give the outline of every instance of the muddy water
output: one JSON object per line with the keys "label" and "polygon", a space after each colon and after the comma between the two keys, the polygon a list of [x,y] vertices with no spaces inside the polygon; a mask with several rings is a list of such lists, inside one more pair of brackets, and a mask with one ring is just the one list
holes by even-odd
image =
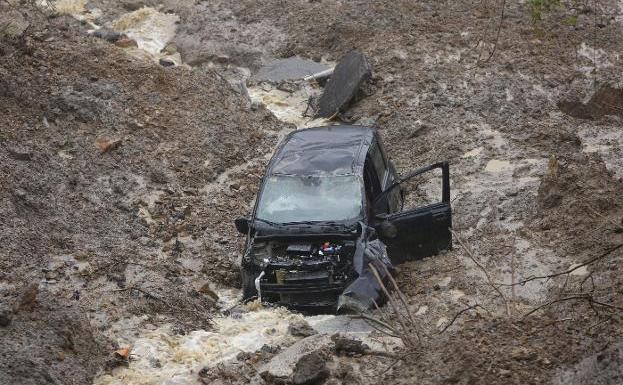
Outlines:
{"label": "muddy water", "polygon": [[129,368],[119,368],[113,371],[111,375],[103,375],[95,380],[95,385],[148,384],[199,384],[196,373],[204,367],[211,367],[217,364],[236,357],[240,352],[255,352],[265,345],[272,346],[286,346],[295,342],[296,338],[288,334],[287,329],[290,322],[303,317],[283,309],[268,309],[258,308],[253,311],[241,313],[236,317],[215,317],[214,322],[214,330],[196,330],[184,335],[177,334],[167,325],[151,330],[140,330],[137,338],[120,337],[118,342],[122,345],[132,347],[131,363]]}

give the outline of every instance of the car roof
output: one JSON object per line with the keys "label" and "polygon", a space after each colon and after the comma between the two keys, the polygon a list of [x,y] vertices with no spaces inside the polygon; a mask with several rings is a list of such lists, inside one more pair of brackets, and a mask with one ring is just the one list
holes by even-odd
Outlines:
{"label": "car roof", "polygon": [[310,128],[293,131],[281,143],[272,158],[267,171],[268,175],[289,175],[312,176],[343,175],[362,175],[366,154],[376,134],[376,129],[370,127],[346,125],[336,125]]}

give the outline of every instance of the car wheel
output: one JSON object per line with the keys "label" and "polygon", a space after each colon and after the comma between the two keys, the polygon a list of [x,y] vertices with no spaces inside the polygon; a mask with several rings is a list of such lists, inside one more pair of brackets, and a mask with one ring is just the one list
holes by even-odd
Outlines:
{"label": "car wheel", "polygon": [[243,296],[243,300],[247,300],[252,298],[257,297],[257,291],[255,287],[255,282],[256,276],[253,272],[242,267],[240,270],[241,276]]}

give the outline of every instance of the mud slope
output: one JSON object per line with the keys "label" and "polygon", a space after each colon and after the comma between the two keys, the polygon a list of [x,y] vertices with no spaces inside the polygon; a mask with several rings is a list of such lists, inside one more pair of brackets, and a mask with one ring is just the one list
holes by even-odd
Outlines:
{"label": "mud slope", "polygon": [[[39,286],[31,319],[44,319],[47,310],[61,324],[64,311],[56,314],[54,308],[69,306],[88,316],[92,326],[103,330],[122,316],[167,314],[182,325],[208,325],[213,303],[206,282],[236,284],[237,272],[231,267],[239,249],[222,234],[230,234],[230,216],[241,213],[253,194],[253,187],[208,193],[203,189],[227,169],[266,152],[282,125],[262,108],[251,111],[244,100],[214,72],[164,68],[155,63],[133,59],[121,49],[102,40],[88,37],[82,27],[68,16],[40,21],[28,37],[0,40],[0,219],[0,301],[10,314],[28,284]],[[37,323],[18,313],[10,327],[1,333],[10,340],[26,339],[23,346],[29,346],[29,329],[44,328],[40,337],[43,345],[56,343],[45,336],[57,329],[56,323]],[[55,371],[51,377],[63,383],[87,383],[98,367],[95,360],[76,381],[69,379],[73,372]],[[24,347],[17,353],[5,344],[0,365],[6,369],[8,356],[17,354],[24,359],[39,354]],[[69,338],[84,339],[80,333],[91,334],[89,321],[76,328],[67,323]],[[42,352],[44,360],[58,361],[58,353],[52,349]],[[57,305],[44,311],[49,301],[52,297]],[[25,374],[25,369],[14,373],[16,381]],[[93,349],[92,354],[102,354],[102,350]]]}

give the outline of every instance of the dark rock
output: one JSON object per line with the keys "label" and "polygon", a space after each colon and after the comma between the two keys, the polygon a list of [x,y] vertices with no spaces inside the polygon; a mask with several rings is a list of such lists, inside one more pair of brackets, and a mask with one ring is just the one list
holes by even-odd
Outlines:
{"label": "dark rock", "polygon": [[32,160],[32,152],[19,149],[17,149],[13,148],[8,150],[9,154],[13,159],[23,161],[28,161]]}
{"label": "dark rock", "polygon": [[260,349],[261,352],[263,353],[274,354],[278,353],[281,349],[281,347],[277,345],[276,346],[268,345],[264,344]]}
{"label": "dark rock", "polygon": [[12,318],[12,310],[7,307],[3,305],[4,306],[0,306],[0,327],[6,327],[10,325]]}
{"label": "dark rock", "polygon": [[294,83],[290,81],[280,81],[276,88],[279,90],[290,93],[294,93],[298,90],[298,86]]}
{"label": "dark rock", "polygon": [[344,110],[358,93],[362,85],[371,77],[372,71],[372,67],[368,60],[361,52],[355,51],[351,51],[344,55],[336,67],[318,103],[318,108],[317,117],[329,118]]}
{"label": "dark rock", "polygon": [[305,320],[295,320],[289,324],[288,328],[288,332],[293,336],[308,337],[312,335],[317,334],[317,331],[310,326]]}
{"label": "dark rock", "polygon": [[360,355],[365,353],[370,350],[369,346],[365,344],[361,341],[342,336],[338,334],[336,334],[331,337],[334,343],[334,347],[336,354],[341,355]]}
{"label": "dark rock", "polygon": [[93,36],[98,38],[103,39],[109,42],[114,43],[121,39],[121,38],[125,36],[122,34],[105,28],[101,28],[93,33]]}
{"label": "dark rock", "polygon": [[322,355],[317,352],[312,352],[300,358],[295,367],[293,372],[293,376],[292,380],[295,385],[314,385],[323,383],[328,378],[330,373],[326,365],[326,360]]}
{"label": "dark rock", "polygon": [[168,58],[162,58],[159,60],[159,64],[164,67],[171,67],[175,66],[175,62],[172,60]]}
{"label": "dark rock", "polygon": [[38,283],[31,283],[23,289],[18,306],[18,310],[32,311],[35,306],[37,301],[38,289]]}

